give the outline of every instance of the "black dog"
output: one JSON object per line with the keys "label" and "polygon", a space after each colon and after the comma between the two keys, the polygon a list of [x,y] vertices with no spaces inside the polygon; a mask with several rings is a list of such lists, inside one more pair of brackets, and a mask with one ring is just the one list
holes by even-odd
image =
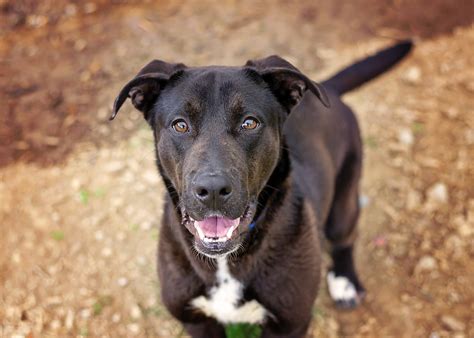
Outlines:
{"label": "black dog", "polygon": [[384,72],[405,56],[412,47],[411,42],[402,42],[348,68],[321,84],[313,82],[291,64],[277,56],[247,62],[243,67],[190,67],[155,60],[142,69],[121,91],[115,102],[112,119],[128,97],[149,123],[154,133],[158,168],[168,191],[159,244],[159,273],[164,304],[193,337],[225,337],[223,324],[237,322],[259,323],[263,328],[263,337],[303,337],[311,321],[311,309],[318,290],[320,275],[320,228],[332,245],[333,266],[327,277],[330,294],[338,306],[347,308],[357,305],[365,292],[357,277],[353,261],[353,246],[358,215],[358,185],[361,173],[362,147],[355,114],[339,99],[341,95]]}

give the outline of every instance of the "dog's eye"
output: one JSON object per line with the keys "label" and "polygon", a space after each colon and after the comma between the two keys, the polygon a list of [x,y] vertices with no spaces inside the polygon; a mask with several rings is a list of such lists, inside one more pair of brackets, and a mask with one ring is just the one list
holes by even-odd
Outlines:
{"label": "dog's eye", "polygon": [[260,123],[257,119],[252,117],[249,117],[245,119],[241,126],[242,129],[248,130],[252,130],[257,128],[260,124]]}
{"label": "dog's eye", "polygon": [[188,131],[189,129],[188,124],[182,119],[176,119],[172,124],[173,129],[177,132],[180,133],[184,133]]}

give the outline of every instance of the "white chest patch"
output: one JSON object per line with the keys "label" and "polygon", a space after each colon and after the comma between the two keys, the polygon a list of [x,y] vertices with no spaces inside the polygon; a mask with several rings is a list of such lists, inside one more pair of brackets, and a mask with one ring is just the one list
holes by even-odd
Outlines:
{"label": "white chest patch", "polygon": [[200,296],[192,300],[190,303],[194,308],[198,309],[208,316],[213,317],[222,323],[246,323],[259,324],[263,322],[268,312],[261,304],[254,300],[238,305],[242,297],[243,289],[243,285],[230,274],[226,258],[217,258],[218,265],[216,275],[217,286],[210,288],[208,297]]}

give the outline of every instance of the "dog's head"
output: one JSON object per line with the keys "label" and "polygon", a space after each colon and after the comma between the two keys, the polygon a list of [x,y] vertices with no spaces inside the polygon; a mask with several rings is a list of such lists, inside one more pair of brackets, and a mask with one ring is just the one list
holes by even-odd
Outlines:
{"label": "dog's head", "polygon": [[328,100],[321,86],[313,82],[286,61],[275,55],[261,60],[250,61],[243,67],[203,67],[189,68],[182,64],[172,64],[155,60],[143,68],[120,92],[115,102],[111,119],[113,119],[126,99],[130,98],[134,106],[143,113],[154,132],[158,167],[173,201],[182,219],[181,229],[199,252],[209,256],[215,256],[230,253],[238,248],[255,217],[259,196],[266,185],[280,158],[282,145],[281,135],[283,123],[291,110],[301,99],[307,90],[311,91],[327,106]]}

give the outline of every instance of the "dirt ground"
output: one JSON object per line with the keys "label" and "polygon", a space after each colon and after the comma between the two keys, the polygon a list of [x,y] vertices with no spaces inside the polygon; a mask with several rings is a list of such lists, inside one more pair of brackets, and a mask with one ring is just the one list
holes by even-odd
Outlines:
{"label": "dirt ground", "polygon": [[159,300],[155,258],[163,188],[154,166],[152,135],[139,114],[128,105],[113,123],[106,121],[116,92],[139,68],[153,58],[183,62],[190,65],[221,64],[239,65],[251,58],[279,53],[317,80],[399,38],[413,37],[417,44],[414,51],[399,67],[344,98],[359,115],[365,147],[365,165],[361,200],[363,204],[356,258],[368,295],[364,304],[353,312],[336,311],[328,297],[324,282],[315,307],[311,333],[316,337],[474,337],[474,89],[474,13],[471,1],[412,0],[302,1],[111,1],[0,1],[0,337],[81,336],[124,336],[183,337],[181,326],[168,315]]}

